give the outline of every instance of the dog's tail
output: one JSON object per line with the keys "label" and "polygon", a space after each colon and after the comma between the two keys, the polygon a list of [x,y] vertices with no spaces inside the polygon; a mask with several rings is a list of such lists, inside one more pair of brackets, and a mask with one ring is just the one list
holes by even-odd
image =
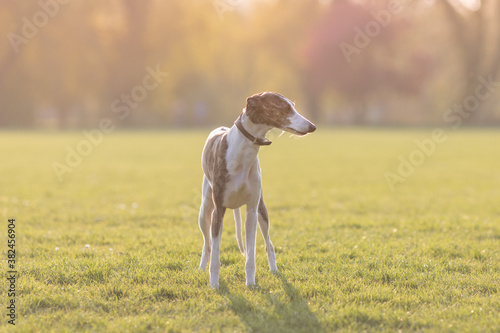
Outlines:
{"label": "dog's tail", "polygon": [[238,208],[233,210],[235,221],[236,237],[239,249],[243,256],[244,254],[245,256],[245,250],[242,237],[242,223],[241,219],[240,208]]}

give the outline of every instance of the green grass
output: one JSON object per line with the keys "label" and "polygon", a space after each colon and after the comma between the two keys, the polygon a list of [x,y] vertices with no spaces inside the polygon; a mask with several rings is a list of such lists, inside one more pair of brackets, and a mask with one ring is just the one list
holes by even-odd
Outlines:
{"label": "green grass", "polygon": [[[265,197],[271,220],[271,238],[276,248],[279,276],[269,273],[261,235],[257,235],[257,288],[245,287],[244,259],[237,249],[232,214],[226,214],[221,249],[221,286],[218,292],[208,288],[208,272],[197,271],[203,241],[197,223],[201,184],[200,154],[208,131],[168,132],[134,132],[109,134],[76,169],[59,183],[52,169],[52,161],[64,162],[67,144],[74,148],[84,137],[79,133],[0,132],[0,209],[3,225],[2,258],[6,258],[7,218],[16,218],[18,282],[16,331],[43,332],[105,331],[110,332],[246,331],[265,332],[377,331],[500,332],[500,132],[491,130],[467,130],[447,133],[450,138],[392,193],[384,177],[384,172],[397,170],[399,155],[408,156],[415,147],[413,140],[429,137],[430,130],[394,130],[320,129],[312,135],[296,140],[285,135],[260,152]],[[7,284],[5,278],[0,291],[0,299],[5,313]],[[2,314],[0,330],[13,329]]]}

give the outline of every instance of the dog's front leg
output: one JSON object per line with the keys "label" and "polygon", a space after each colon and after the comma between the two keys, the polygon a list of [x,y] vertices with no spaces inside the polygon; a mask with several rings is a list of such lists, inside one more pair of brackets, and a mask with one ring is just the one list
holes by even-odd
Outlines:
{"label": "dog's front leg", "polygon": [[248,286],[255,285],[255,256],[256,236],[257,222],[258,220],[257,207],[251,207],[247,206],[247,212],[245,224],[246,244],[246,262],[245,266],[246,278],[246,285]]}
{"label": "dog's front leg", "polygon": [[223,226],[223,220],[226,209],[227,208],[216,205],[216,206],[212,214],[211,236],[212,236],[211,252],[210,267],[209,265],[210,275],[210,281],[209,283],[210,287],[215,289],[219,287],[219,276],[221,264],[220,261],[220,250],[221,238]]}

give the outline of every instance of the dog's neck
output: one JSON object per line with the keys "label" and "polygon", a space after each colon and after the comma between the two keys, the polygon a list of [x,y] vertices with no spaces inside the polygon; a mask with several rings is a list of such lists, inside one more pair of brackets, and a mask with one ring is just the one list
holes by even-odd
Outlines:
{"label": "dog's neck", "polygon": [[[243,135],[249,140],[253,143],[260,146],[266,145],[270,145],[271,141],[267,140],[266,135],[267,133],[272,127],[268,125],[256,125],[247,115],[244,111],[238,118],[235,123],[236,126]],[[250,127],[251,129],[249,132],[246,127]],[[252,132],[256,132],[257,134],[253,136]]]}
{"label": "dog's neck", "polygon": [[[231,165],[226,165],[230,174],[233,170],[243,168],[246,172],[252,166],[256,159],[259,151],[260,146],[254,143],[239,130],[236,125],[233,125],[228,134],[228,155],[233,157],[229,160]],[[263,141],[266,140],[265,136],[272,128],[272,126],[261,124],[256,124],[252,122],[245,112],[241,116],[241,123],[246,131],[254,137]]]}

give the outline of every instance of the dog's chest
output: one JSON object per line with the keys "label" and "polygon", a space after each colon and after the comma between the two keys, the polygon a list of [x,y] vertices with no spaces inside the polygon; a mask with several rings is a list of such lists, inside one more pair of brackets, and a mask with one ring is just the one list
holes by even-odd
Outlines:
{"label": "dog's chest", "polygon": [[224,199],[224,206],[231,209],[239,208],[243,205],[257,203],[260,198],[261,190],[261,182],[258,161],[248,169],[238,168],[229,172],[230,176],[229,182],[226,185]]}

